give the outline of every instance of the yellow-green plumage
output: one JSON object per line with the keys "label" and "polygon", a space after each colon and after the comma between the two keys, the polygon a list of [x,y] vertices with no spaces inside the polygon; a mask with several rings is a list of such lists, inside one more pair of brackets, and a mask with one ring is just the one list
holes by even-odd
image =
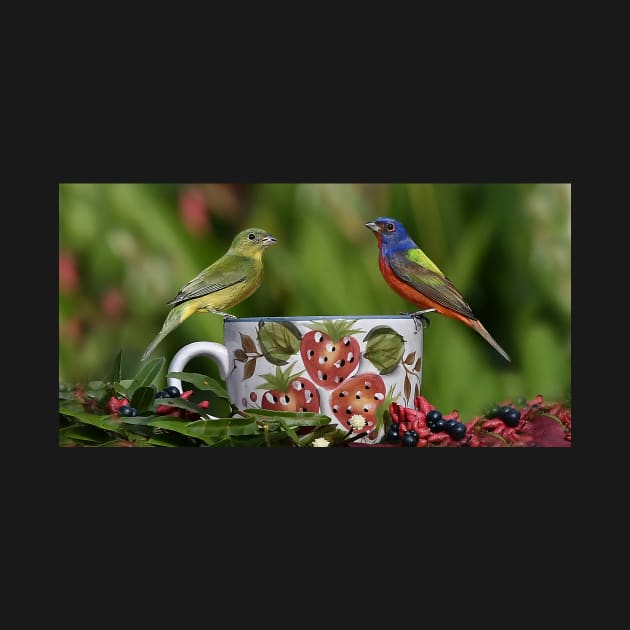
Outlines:
{"label": "yellow-green plumage", "polygon": [[250,228],[240,232],[234,238],[228,251],[220,258],[187,283],[169,303],[173,305],[160,331],[147,348],[142,357],[143,362],[160,342],[181,323],[193,314],[199,312],[210,312],[227,317],[234,317],[222,311],[238,304],[256,291],[263,279],[263,256],[266,248],[276,242],[275,238],[262,229]]}
{"label": "yellow-green plumage", "polygon": [[443,277],[445,275],[433,261],[419,248],[412,248],[414,249],[409,249],[406,253],[407,258],[413,262],[435,273],[439,274]]}

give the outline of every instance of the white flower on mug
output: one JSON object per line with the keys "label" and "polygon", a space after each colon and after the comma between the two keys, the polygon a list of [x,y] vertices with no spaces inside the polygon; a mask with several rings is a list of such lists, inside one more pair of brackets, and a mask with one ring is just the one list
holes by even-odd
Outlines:
{"label": "white flower on mug", "polygon": [[315,447],[328,447],[330,443],[326,438],[320,437],[321,438],[316,438],[313,442],[312,446]]}
{"label": "white flower on mug", "polygon": [[359,431],[366,425],[366,421],[363,415],[357,414],[353,414],[349,421],[350,426],[355,430]]}

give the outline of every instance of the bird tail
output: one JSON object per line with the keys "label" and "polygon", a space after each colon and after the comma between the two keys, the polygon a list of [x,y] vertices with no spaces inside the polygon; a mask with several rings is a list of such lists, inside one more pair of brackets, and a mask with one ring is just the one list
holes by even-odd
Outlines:
{"label": "bird tail", "polygon": [[479,320],[468,320],[467,324],[472,328],[478,333],[500,354],[509,362],[512,362],[509,356],[503,349],[494,339],[481,323]]}
{"label": "bird tail", "polygon": [[174,307],[169,313],[165,320],[161,330],[151,342],[142,356],[141,361],[147,360],[147,358],[164,338],[186,319],[195,312],[196,308],[185,304]]}

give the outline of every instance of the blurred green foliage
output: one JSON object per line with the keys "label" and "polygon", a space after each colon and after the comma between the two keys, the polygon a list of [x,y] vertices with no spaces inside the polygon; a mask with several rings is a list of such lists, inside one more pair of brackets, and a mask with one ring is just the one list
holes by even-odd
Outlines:
{"label": "blurred green foliage", "polygon": [[[76,384],[106,377],[116,354],[124,347],[123,373],[136,373],[141,353],[161,326],[169,308],[166,304],[189,279],[225,252],[235,233],[247,227],[262,227],[280,241],[266,252],[264,282],[256,293],[230,311],[240,317],[261,316],[390,314],[415,310],[388,287],[378,271],[376,238],[363,224],[381,215],[392,216],[403,222],[414,239],[456,285],[484,325],[513,358],[509,365],[478,335],[457,321],[433,313],[425,335],[423,395],[444,412],[457,408],[466,420],[493,402],[541,393],[546,399],[565,398],[571,389],[571,237],[569,184],[296,184],[66,184],[59,185],[59,380]],[[192,316],[163,341],[153,355],[169,358],[183,345],[198,340],[223,341],[222,318],[206,314]],[[219,378],[216,368],[209,359],[197,358],[186,369]]]}

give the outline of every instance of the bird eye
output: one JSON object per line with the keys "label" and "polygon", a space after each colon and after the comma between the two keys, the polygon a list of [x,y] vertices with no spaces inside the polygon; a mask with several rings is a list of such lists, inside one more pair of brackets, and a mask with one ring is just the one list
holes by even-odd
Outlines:
{"label": "bird eye", "polygon": [[386,227],[389,232],[393,232],[395,229],[395,227],[393,223],[388,223]]}
{"label": "bird eye", "polygon": [[248,237],[251,241],[255,240],[255,234],[253,233],[249,233]]}

